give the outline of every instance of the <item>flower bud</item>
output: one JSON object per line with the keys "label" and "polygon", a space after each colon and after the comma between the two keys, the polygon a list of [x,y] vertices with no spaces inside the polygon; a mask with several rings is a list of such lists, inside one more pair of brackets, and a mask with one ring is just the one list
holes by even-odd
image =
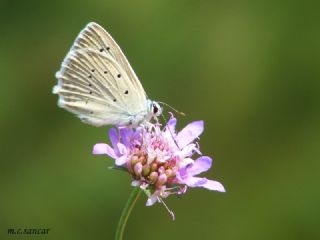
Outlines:
{"label": "flower bud", "polygon": [[150,166],[148,164],[144,164],[146,165],[143,165],[142,170],[142,175],[144,176],[148,176],[150,172]]}
{"label": "flower bud", "polygon": [[166,168],[165,173],[168,178],[172,176],[173,175],[173,171],[171,169],[167,169]]}
{"label": "flower bud", "polygon": [[156,172],[151,172],[149,176],[149,179],[151,183],[155,183],[157,181],[158,177],[158,173]]}
{"label": "flower bud", "polygon": [[151,171],[155,171],[159,168],[158,167],[157,163],[152,163],[151,166]]}
{"label": "flower bud", "polygon": [[156,184],[159,186],[160,185],[162,185],[166,183],[167,179],[167,175],[165,174],[160,174],[160,175]]}
{"label": "flower bud", "polygon": [[131,159],[132,165],[136,165],[135,164],[140,161],[139,160],[138,156],[134,155],[134,157],[133,155]]}
{"label": "flower bud", "polygon": [[158,169],[158,171],[161,175],[162,174],[165,172],[165,168],[162,166],[161,165]]}
{"label": "flower bud", "polygon": [[143,162],[142,161],[146,158],[145,157],[144,155],[140,155],[139,157],[139,161]]}
{"label": "flower bud", "polygon": [[142,155],[139,157],[139,161],[143,164],[145,164],[147,161],[146,157],[143,155]]}
{"label": "flower bud", "polygon": [[142,171],[142,165],[139,161],[134,167],[134,171],[135,175],[140,176]]}

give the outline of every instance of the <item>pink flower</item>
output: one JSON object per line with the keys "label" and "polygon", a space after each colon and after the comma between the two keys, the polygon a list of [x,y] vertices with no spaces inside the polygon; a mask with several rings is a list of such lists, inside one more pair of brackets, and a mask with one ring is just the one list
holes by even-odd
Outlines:
{"label": "pink flower", "polygon": [[[196,121],[189,124],[179,132],[177,134],[175,129],[176,123],[176,119],[172,116],[165,127],[162,129],[160,124],[153,124],[149,123],[135,129],[123,127],[115,128],[111,128],[109,132],[109,137],[111,142],[111,146],[104,143],[95,144],[93,150],[93,154],[106,154],[115,160],[116,166],[124,169],[132,175],[132,186],[139,186],[147,194],[148,198],[146,205],[150,206],[157,202],[162,202],[166,207],[170,213],[174,216],[164,203],[162,199],[174,194],[182,194],[186,193],[188,187],[200,187],[221,192],[225,192],[223,185],[219,182],[199,177],[197,175],[210,169],[212,164],[212,159],[207,156],[202,156],[197,142],[194,142],[203,131],[203,121]],[[195,155],[200,156],[195,160],[191,159]]]}

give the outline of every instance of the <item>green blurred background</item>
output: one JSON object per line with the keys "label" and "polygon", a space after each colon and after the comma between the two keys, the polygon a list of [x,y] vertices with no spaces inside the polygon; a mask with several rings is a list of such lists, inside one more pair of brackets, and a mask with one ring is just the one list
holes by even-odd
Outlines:
{"label": "green blurred background", "polygon": [[[125,239],[269,239],[320,239],[320,160],[320,106],[320,30],[319,5],[314,1],[195,1],[170,0],[158,1],[101,1],[97,0],[45,1],[2,1],[0,3],[0,57],[1,83],[0,106],[1,155],[0,178],[0,239],[112,239],[119,216],[131,189],[129,175],[106,169],[113,164],[111,159],[91,155],[93,143],[107,141],[108,127],[98,128],[83,124],[71,114],[57,107],[57,96],[50,93],[56,82],[54,75],[79,31],[90,21],[96,21],[109,31],[122,48],[150,97],[170,104],[187,113],[187,117],[179,117],[179,128],[191,121],[201,119],[205,120],[205,131],[201,139],[202,152],[215,158],[214,166],[205,176],[221,181],[228,191],[224,194],[193,188],[181,199],[170,197],[166,202],[176,213],[176,221],[172,222],[163,206],[145,207],[146,196],[141,197],[128,222]],[[8,236],[7,228],[51,228],[47,236]]]}

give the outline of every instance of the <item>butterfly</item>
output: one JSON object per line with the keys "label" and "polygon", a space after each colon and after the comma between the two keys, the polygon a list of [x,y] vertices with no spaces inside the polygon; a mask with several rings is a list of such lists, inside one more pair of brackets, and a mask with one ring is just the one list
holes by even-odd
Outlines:
{"label": "butterfly", "polygon": [[149,100],[138,78],[120,48],[107,31],[97,23],[91,22],[80,32],[62,63],[60,70],[55,74],[58,81],[57,85],[53,89],[53,93],[59,95],[58,106],[63,108],[75,114],[84,122],[96,126],[111,125],[136,127],[149,121],[162,114],[162,107],[155,101]]}

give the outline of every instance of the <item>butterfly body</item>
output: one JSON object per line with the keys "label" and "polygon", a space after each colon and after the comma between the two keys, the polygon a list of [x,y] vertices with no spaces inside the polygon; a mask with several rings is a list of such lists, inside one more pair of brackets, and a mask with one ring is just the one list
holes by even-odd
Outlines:
{"label": "butterfly body", "polygon": [[55,75],[58,80],[58,84],[54,88],[52,92],[59,95],[58,105],[75,114],[84,122],[92,125],[99,126],[107,125],[130,126],[136,127],[160,115],[162,110],[160,106],[154,101],[148,99],[146,94],[140,82],[120,48],[112,38],[102,27],[95,23],[89,23],[79,34],[69,52],[62,63],[61,68]]}

